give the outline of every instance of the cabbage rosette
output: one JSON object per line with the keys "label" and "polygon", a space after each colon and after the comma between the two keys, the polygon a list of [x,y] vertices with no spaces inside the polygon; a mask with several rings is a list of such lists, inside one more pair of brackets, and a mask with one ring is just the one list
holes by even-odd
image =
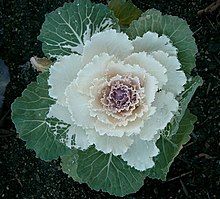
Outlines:
{"label": "cabbage rosette", "polygon": [[[159,11],[152,9],[144,13],[137,19],[137,15],[128,15],[133,21],[130,26],[120,31],[120,15],[118,20],[107,6],[100,4],[94,4],[87,0],[77,0],[72,3],[67,3],[62,7],[47,15],[38,40],[43,41],[43,50],[46,56],[56,59],[55,63],[46,71],[38,76],[38,81],[31,84],[23,93],[22,97],[18,98],[13,105],[13,120],[21,138],[26,141],[28,147],[35,150],[38,157],[45,160],[52,160],[61,157],[63,171],[79,182],[84,182],[94,189],[106,191],[112,194],[120,196],[135,192],[141,187],[146,176],[164,180],[171,164],[183,145],[189,140],[189,135],[197,118],[187,110],[187,106],[196,89],[203,81],[198,77],[191,77],[190,73],[195,64],[195,54],[197,50],[191,30],[185,21],[177,17],[162,15]],[[132,9],[140,11],[132,4]]]}

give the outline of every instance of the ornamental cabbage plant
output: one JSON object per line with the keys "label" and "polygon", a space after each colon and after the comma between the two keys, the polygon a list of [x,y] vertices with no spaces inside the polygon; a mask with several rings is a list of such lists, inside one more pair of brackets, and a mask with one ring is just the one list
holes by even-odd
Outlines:
{"label": "ornamental cabbage plant", "polygon": [[[68,3],[47,15],[38,39],[42,42],[42,48],[45,56],[57,59],[48,69],[39,75],[36,82],[31,83],[19,98],[12,105],[12,117],[21,139],[25,140],[28,148],[35,150],[37,157],[47,161],[61,157],[61,163],[63,171],[80,183],[86,183],[95,190],[102,190],[114,195],[121,196],[135,192],[142,186],[146,177],[165,180],[171,164],[182,147],[189,139],[196,117],[190,113],[187,107],[196,89],[202,82],[201,77],[191,77],[191,71],[195,65],[195,56],[197,49],[192,33],[186,21],[170,15],[162,15],[160,11],[151,9],[143,13],[129,1],[111,1],[108,7],[102,4],[95,4],[87,0],[77,0],[72,3]],[[130,11],[124,6],[131,7]],[[128,19],[125,24],[124,16]],[[120,2],[119,7],[114,5]]]}

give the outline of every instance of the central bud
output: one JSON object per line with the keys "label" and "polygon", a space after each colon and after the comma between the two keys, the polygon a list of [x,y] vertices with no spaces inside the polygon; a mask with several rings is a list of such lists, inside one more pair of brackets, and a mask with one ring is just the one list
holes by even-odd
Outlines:
{"label": "central bud", "polygon": [[129,86],[122,83],[124,82],[117,81],[116,83],[115,81],[113,85],[111,85],[109,95],[108,94],[107,99],[111,108],[116,109],[120,112],[121,111],[129,107],[129,106],[132,102],[132,98],[134,98],[131,86]]}
{"label": "central bud", "polygon": [[121,101],[125,101],[122,99],[125,99],[127,97],[128,93],[126,88],[122,88],[124,87],[122,86],[118,88],[117,88],[114,90],[113,91],[111,94],[111,96],[113,100],[118,102],[119,103]]}
{"label": "central bud", "polygon": [[137,107],[139,103],[141,98],[140,96],[141,92],[139,79],[136,76],[136,78],[128,76],[122,76],[116,75],[115,77],[111,78],[108,84],[102,91],[103,96],[102,97],[101,101],[104,106],[110,111],[114,113],[124,113],[136,108]]}

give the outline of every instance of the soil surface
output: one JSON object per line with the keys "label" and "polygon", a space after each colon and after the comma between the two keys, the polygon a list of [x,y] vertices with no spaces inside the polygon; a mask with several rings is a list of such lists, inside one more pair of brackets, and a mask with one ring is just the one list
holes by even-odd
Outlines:
{"label": "soil surface", "polygon": [[[26,149],[24,142],[18,138],[10,118],[10,106],[16,97],[20,96],[22,92],[31,81],[35,80],[37,74],[28,64],[24,65],[29,60],[31,56],[36,55],[42,58],[41,44],[37,39],[45,14],[64,4],[65,0],[0,0],[0,58],[3,59],[9,68],[11,79],[6,91],[6,97],[3,109],[0,113],[0,197],[10,199],[18,198],[25,199],[32,199],[47,198],[51,199],[90,198],[116,198],[106,193],[93,191],[85,184],[80,184],[74,181],[61,171],[59,161],[45,162],[35,157],[35,153],[33,151]],[[137,193],[125,197],[128,198],[165,198],[181,198],[206,199],[220,198],[220,159],[219,108],[219,88],[220,82],[219,77],[220,58],[219,53],[220,49],[219,24],[219,8],[211,12],[203,12],[199,16],[197,12],[204,9],[215,0],[139,0],[134,2],[137,6],[143,10],[150,8],[155,8],[165,13],[178,16],[187,20],[195,36],[199,51],[197,55],[197,66],[193,73],[198,74],[203,78],[204,82],[203,86],[198,89],[190,105],[191,112],[198,116],[198,121],[195,126],[194,132],[191,135],[191,139],[184,147],[172,165],[166,183],[158,180],[146,179],[145,184]]]}

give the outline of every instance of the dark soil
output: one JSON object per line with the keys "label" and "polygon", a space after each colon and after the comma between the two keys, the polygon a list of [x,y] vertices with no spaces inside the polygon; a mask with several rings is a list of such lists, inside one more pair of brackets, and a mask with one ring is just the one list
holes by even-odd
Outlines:
{"label": "dark soil", "polygon": [[[28,61],[30,57],[34,55],[43,56],[41,49],[41,44],[37,39],[45,14],[64,4],[65,0],[0,0],[0,18],[2,21],[0,24],[0,56],[9,67],[11,77],[11,81],[7,88],[5,103],[0,118],[5,117],[0,122],[0,197],[9,199],[20,198],[24,199],[35,198],[64,199],[73,198],[115,198],[108,194],[91,190],[86,184],[80,184],[74,181],[61,171],[58,160],[48,163],[36,158],[33,151],[26,149],[24,142],[18,138],[13,125],[10,119],[10,106],[16,97],[20,96],[22,92],[28,84],[35,79],[37,74],[29,65],[21,66]],[[218,20],[219,14],[219,10],[198,16],[197,12],[211,4],[214,0],[141,0],[133,2],[143,10],[153,7],[160,10],[165,13],[179,16],[187,20],[195,36],[199,51],[197,58],[197,67],[193,73],[201,75],[204,81],[203,86],[199,88],[190,104],[191,112],[198,116],[198,121],[192,134],[189,143],[185,145],[178,157],[175,160],[168,175],[168,180],[164,182],[158,180],[146,179],[145,184],[138,192],[126,197],[130,198],[193,198],[206,199],[220,198],[220,137],[219,128],[220,124],[219,115],[219,88],[220,82],[219,77],[220,58],[219,53],[220,49],[219,24]]]}

